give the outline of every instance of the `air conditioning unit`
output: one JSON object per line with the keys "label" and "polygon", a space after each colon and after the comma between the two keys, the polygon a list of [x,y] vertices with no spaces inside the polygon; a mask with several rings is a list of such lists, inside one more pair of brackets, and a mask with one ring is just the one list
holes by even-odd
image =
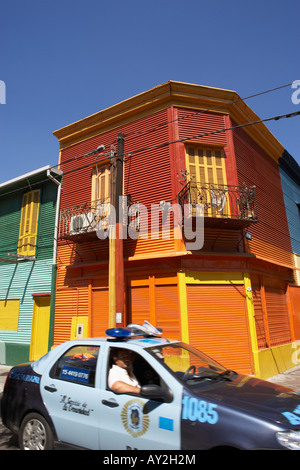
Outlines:
{"label": "air conditioning unit", "polygon": [[76,215],[71,217],[70,223],[69,230],[70,235],[72,235],[84,233],[94,231],[96,223],[95,222],[95,213],[91,211],[86,213]]}

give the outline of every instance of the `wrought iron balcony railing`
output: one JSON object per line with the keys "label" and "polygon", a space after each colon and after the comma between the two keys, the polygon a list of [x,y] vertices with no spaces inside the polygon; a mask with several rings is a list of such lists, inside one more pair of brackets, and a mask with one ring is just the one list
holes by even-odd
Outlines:
{"label": "wrought iron balcony railing", "polygon": [[236,226],[241,225],[246,225],[251,222],[257,222],[258,220],[255,187],[222,185],[219,185],[189,181],[178,194],[179,205],[183,206],[189,204],[192,211],[192,216],[196,215],[196,209],[197,205],[202,205],[202,214],[208,219],[233,221],[237,221]]}
{"label": "wrought iron balcony railing", "polygon": [[107,218],[110,205],[109,206],[109,199],[104,201],[95,201],[65,209],[60,211],[60,216],[58,238],[71,238],[93,233],[100,228],[106,229]]}
{"label": "wrought iron balcony railing", "polygon": [[[59,224],[58,238],[82,240],[92,237],[96,237],[96,232],[100,230],[104,231],[108,229],[108,225],[111,209],[110,198],[91,202],[61,210]],[[127,205],[127,209],[133,204],[134,204],[129,195],[123,199],[123,207],[124,213],[126,216],[125,205]]]}

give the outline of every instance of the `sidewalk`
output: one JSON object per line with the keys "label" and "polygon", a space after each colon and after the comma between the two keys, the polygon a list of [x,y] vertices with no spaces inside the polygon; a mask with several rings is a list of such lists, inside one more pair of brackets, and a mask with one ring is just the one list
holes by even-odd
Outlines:
{"label": "sidewalk", "polygon": [[298,365],[293,368],[274,376],[267,379],[267,381],[284,386],[290,388],[296,392],[300,394],[300,365]]}
{"label": "sidewalk", "polygon": [[[284,372],[274,376],[267,379],[267,381],[287,387],[295,391],[300,394],[300,365],[295,367]],[[0,365],[0,393],[2,393],[6,378],[7,374],[11,368],[10,366]]]}

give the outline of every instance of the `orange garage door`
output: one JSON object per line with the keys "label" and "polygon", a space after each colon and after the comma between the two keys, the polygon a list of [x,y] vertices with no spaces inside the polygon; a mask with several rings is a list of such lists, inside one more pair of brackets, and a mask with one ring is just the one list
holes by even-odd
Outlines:
{"label": "orange garage door", "polygon": [[226,367],[241,373],[249,374],[253,372],[251,356],[251,350],[245,294],[245,289],[243,285],[205,285],[187,285],[187,301],[190,344],[196,347],[215,359]]}

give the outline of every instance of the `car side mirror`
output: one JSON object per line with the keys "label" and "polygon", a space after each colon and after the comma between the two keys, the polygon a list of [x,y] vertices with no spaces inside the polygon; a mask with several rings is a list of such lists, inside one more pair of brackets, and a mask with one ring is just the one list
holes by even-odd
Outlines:
{"label": "car side mirror", "polygon": [[165,390],[161,387],[155,384],[149,384],[141,387],[140,395],[145,398],[154,399],[163,399],[163,400],[168,402],[172,401],[172,395],[171,391],[167,390]]}

